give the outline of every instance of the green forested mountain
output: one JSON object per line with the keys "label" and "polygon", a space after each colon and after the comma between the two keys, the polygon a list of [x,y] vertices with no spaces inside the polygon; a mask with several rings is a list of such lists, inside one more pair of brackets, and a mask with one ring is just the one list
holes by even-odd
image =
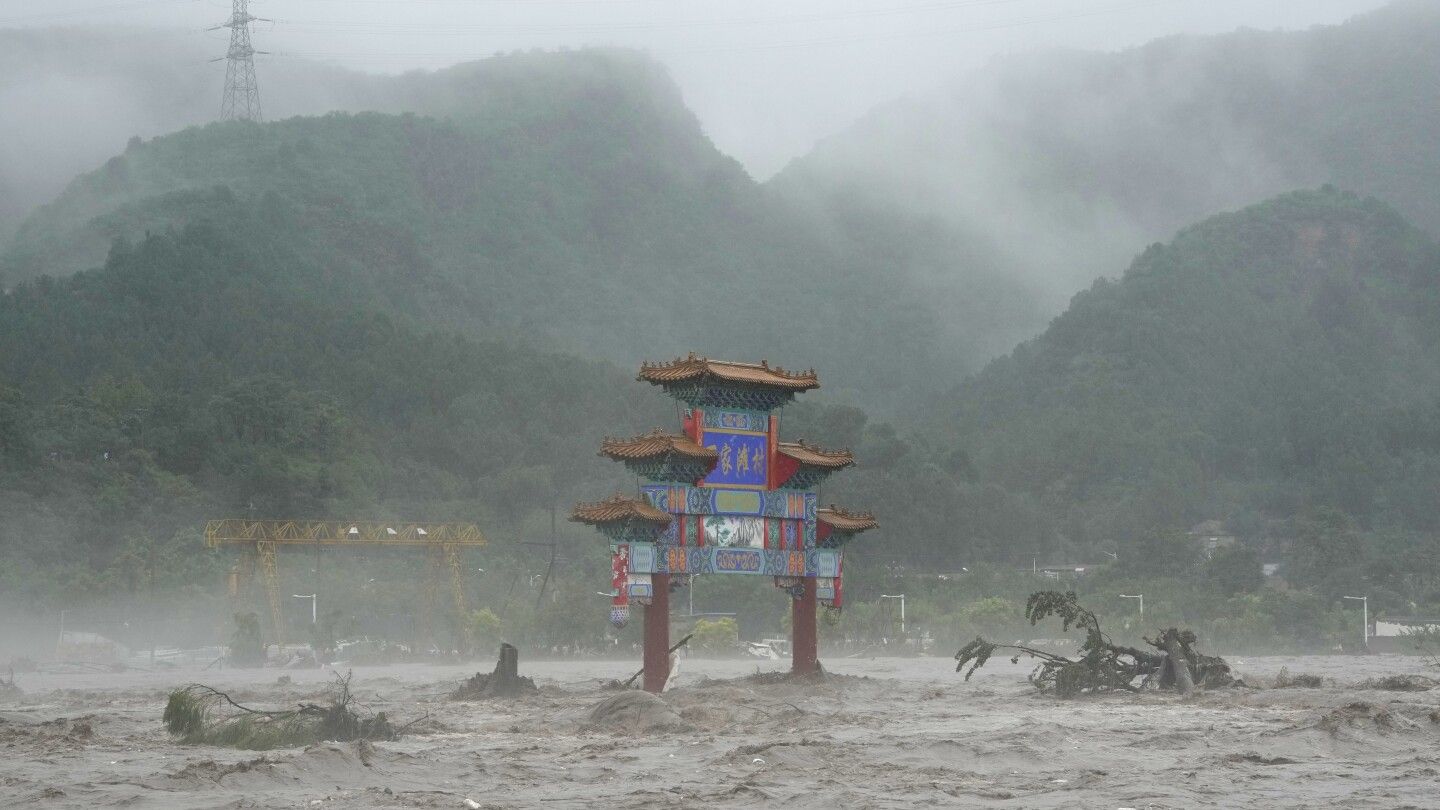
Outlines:
{"label": "green forested mountain", "polygon": [[[1006,347],[1010,324],[1028,320],[1028,294],[1001,275],[979,275],[963,297],[936,279],[968,272],[969,261],[944,231],[905,219],[874,217],[837,222],[777,201],[712,146],[657,66],[631,53],[595,52],[506,56],[437,77],[413,95],[418,105],[456,110],[445,119],[372,113],[289,119],[271,124],[214,124],[139,143],[78,181],[22,224],[4,262],[9,280],[64,273],[94,264],[115,237],[132,238],[208,215],[206,201],[224,197],[260,205],[317,232],[318,259],[354,287],[368,288],[395,316],[491,339],[516,340],[632,364],[637,358],[686,350],[820,367],[848,395],[876,404],[878,393],[956,376]],[[367,250],[397,255],[350,261]]]}
{"label": "green forested mountain", "polygon": [[779,191],[824,206],[841,197],[851,207],[912,211],[941,219],[1041,288],[1056,292],[1050,306],[1058,313],[1071,293],[1121,266],[1143,246],[1205,217],[1288,191],[1331,184],[1383,199],[1429,233],[1440,233],[1440,152],[1433,147],[1440,121],[1440,6],[1428,0],[1402,0],[1343,24],[1296,32],[1240,31],[1224,35],[1170,37],[1117,53],[1062,51],[1014,55],[949,82],[942,91],[892,103],[817,146],[770,183]]}
{"label": "green forested mountain", "polygon": [[[615,481],[612,470],[594,455],[596,436],[657,425],[666,411],[612,366],[420,329],[360,303],[343,278],[317,259],[316,235],[270,205],[210,200],[214,220],[115,247],[104,267],[65,279],[24,283],[0,300],[0,492],[6,519],[0,529],[0,587],[9,599],[83,598],[134,590],[136,571],[153,570],[156,547],[165,558],[161,587],[213,590],[215,581],[195,568],[218,563],[201,553],[197,532],[207,515],[360,516],[479,521],[496,537],[519,530],[532,510],[581,495],[603,494]],[[377,261],[398,273],[414,272],[361,244],[352,262]]]}
{"label": "green forested mountain", "polygon": [[[1329,190],[1295,193],[1185,229],[1171,243],[1147,248],[1119,281],[1100,281],[1078,296],[1049,329],[942,398],[931,415],[941,445],[961,454],[977,485],[993,487],[1024,503],[1056,545],[1048,551],[1093,556],[1100,547],[1139,557],[1158,534],[1215,518],[1278,559],[1298,553],[1293,541],[1318,523],[1349,533],[1350,544],[1339,557],[1313,569],[1332,573],[1370,558],[1396,564],[1410,550],[1424,550],[1426,571],[1434,571],[1438,523],[1434,503],[1440,476],[1440,247],[1381,202]],[[978,525],[964,530],[982,558],[1008,553]]]}
{"label": "green forested mountain", "polygon": [[[1440,608],[1440,524],[1434,506],[1440,475],[1440,246],[1382,202],[1330,189],[1293,193],[1197,224],[1145,250],[1119,279],[1092,284],[1045,332],[928,404],[923,422],[899,433],[853,409],[803,403],[786,410],[790,434],[858,448],[859,467],[826,483],[823,499],[880,509],[883,530],[851,550],[862,594],[875,594],[872,576],[916,594],[925,626],[974,626],[956,601],[998,594],[1021,601],[1034,579],[1007,581],[993,569],[1052,564],[1089,565],[1096,573],[1075,585],[1110,606],[1116,593],[1146,592],[1148,608],[1236,644],[1304,646],[1334,644],[1341,629],[1355,626],[1338,602],[1341,594],[1368,593],[1373,608],[1406,615]],[[1239,541],[1208,556],[1187,529],[1209,521]],[[1260,562],[1276,563],[1290,590],[1261,588]],[[946,583],[916,573],[948,572]]]}

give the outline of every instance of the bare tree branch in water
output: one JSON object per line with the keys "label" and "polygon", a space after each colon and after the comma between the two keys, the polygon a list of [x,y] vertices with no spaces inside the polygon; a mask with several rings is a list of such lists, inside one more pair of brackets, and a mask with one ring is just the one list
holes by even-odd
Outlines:
{"label": "bare tree branch in water", "polygon": [[[350,690],[351,675],[337,676],[330,704],[325,706],[309,703],[300,704],[296,709],[271,711],[244,706],[225,693],[205,685],[194,684],[171,693],[163,715],[163,720],[171,734],[184,743],[218,745],[257,750],[313,744],[318,741],[393,740],[400,734],[391,726],[383,712],[367,717],[360,716],[354,709],[356,702]],[[221,717],[213,717],[213,711],[227,707],[235,711]]]}
{"label": "bare tree branch in water", "polygon": [[1064,633],[1078,627],[1086,633],[1077,659],[1022,645],[1000,645],[978,637],[956,652],[957,672],[965,670],[966,681],[998,650],[1014,651],[1011,661],[1016,664],[1024,655],[1041,661],[1028,678],[1040,690],[1052,691],[1062,698],[1107,691],[1136,691],[1148,687],[1189,692],[1198,687],[1223,687],[1238,683],[1223,658],[1203,655],[1195,650],[1196,635],[1189,630],[1165,629],[1154,639],[1144,639],[1156,652],[1114,644],[1102,630],[1095,614],[1079,604],[1075,592],[1040,591],[1028,597],[1025,614],[1032,626],[1051,616],[1060,617]]}

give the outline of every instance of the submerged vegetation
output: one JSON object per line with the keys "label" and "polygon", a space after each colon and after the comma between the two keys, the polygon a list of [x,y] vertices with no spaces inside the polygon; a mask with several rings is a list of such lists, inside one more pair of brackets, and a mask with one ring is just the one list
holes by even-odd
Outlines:
{"label": "submerged vegetation", "polygon": [[162,718],[170,734],[184,744],[199,744],[259,750],[309,745],[320,741],[393,740],[399,735],[382,712],[365,717],[356,712],[356,703],[350,691],[350,676],[336,677],[329,704],[323,705],[305,703],[292,710],[262,710],[237,703],[227,694],[208,686],[194,684],[170,693]]}

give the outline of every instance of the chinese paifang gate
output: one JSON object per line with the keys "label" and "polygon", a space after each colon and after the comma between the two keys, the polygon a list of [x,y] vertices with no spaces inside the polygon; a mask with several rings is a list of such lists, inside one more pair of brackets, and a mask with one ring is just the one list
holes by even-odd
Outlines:
{"label": "chinese paifang gate", "polygon": [[612,552],[612,624],[624,626],[633,602],[644,607],[643,687],[650,692],[662,691],[669,671],[669,597],[673,575],[677,586],[698,574],[768,575],[792,600],[792,672],[803,675],[817,672],[816,603],[839,609],[842,602],[843,547],[856,535],[877,525],[872,515],[818,507],[816,489],[829,474],[855,463],[849,450],[827,450],[804,443],[780,441],[778,410],[800,393],[820,387],[815,371],[796,373],[767,365],[710,360],[693,355],[667,363],[642,365],[638,380],[658,385],[684,405],[680,432],[656,431],[630,439],[604,439],[600,453],[621,462],[644,480],[638,497],[618,495],[601,502],[576,504],[571,519],[595,526],[609,538]]}

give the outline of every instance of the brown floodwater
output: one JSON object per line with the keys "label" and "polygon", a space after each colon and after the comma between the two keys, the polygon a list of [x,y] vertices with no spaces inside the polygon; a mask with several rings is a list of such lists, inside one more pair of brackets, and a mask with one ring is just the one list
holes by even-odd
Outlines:
{"label": "brown floodwater", "polygon": [[1189,698],[1166,694],[1114,695],[1063,702],[1037,693],[1023,680],[1030,667],[998,658],[965,683],[947,658],[866,658],[825,660],[834,677],[814,685],[767,683],[747,675],[784,668],[784,662],[683,660],[676,687],[663,698],[687,725],[666,730],[589,727],[589,709],[609,696],[601,682],[632,673],[632,661],[521,662],[521,673],[535,677],[541,693],[510,702],[456,703],[444,697],[463,677],[488,665],[355,667],[352,688],[366,707],[403,723],[421,718],[403,739],[369,746],[336,742],[264,753],[175,744],[158,720],[169,689],[199,680],[250,704],[281,707],[324,698],[330,670],[125,671],[19,675],[22,698],[0,702],[0,806],[101,808],[688,807],[883,807],[940,806],[1030,808],[1437,807],[1440,799],[1440,690],[1401,692],[1362,687],[1365,680],[1397,674],[1440,675],[1418,658],[1321,656],[1230,659],[1251,685],[1266,686],[1282,668],[1325,678],[1322,688],[1247,688],[1208,692]]}

